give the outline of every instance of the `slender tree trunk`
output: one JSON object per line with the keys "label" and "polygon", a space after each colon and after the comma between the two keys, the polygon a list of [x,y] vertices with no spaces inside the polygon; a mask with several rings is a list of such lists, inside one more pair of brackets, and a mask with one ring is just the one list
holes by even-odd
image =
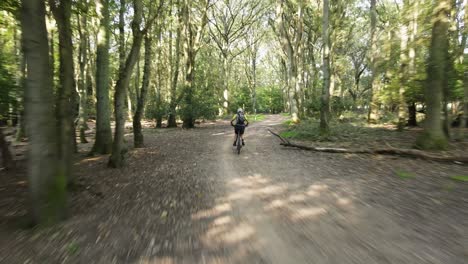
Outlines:
{"label": "slender tree trunk", "polygon": [[372,123],[377,121],[380,119],[379,110],[378,90],[379,86],[377,83],[378,82],[377,77],[377,68],[376,64],[377,50],[377,42],[376,25],[377,19],[376,4],[376,0],[370,0],[371,2],[370,17],[371,15],[371,44],[370,42],[371,50],[370,66],[371,74],[371,78],[370,82],[371,86],[370,91],[370,101],[368,105],[369,109],[368,110],[368,122]]}
{"label": "slender tree trunk", "polygon": [[145,56],[144,60],[143,81],[142,85],[141,90],[138,97],[137,105],[133,119],[134,146],[136,149],[144,146],[144,140],[142,132],[141,119],[143,115],[145,106],[147,93],[150,82],[150,77],[152,65],[152,36],[145,36]]}
{"label": "slender tree trunk", "polygon": [[110,113],[109,90],[109,50],[110,44],[109,39],[110,33],[109,0],[96,0],[96,10],[100,20],[99,25],[99,31],[97,39],[96,72],[96,96],[97,100],[96,107],[96,136],[94,145],[91,153],[107,154],[111,152],[112,146],[112,133],[110,123]]}
{"label": "slender tree trunk", "polygon": [[18,113],[18,123],[17,128],[16,141],[21,141],[26,135],[25,117],[24,104],[24,92],[26,88],[26,60],[24,54],[23,40],[22,42],[21,40],[21,46],[22,54],[20,61],[20,81],[19,85],[22,89],[22,90],[18,98],[18,103],[20,106]]}
{"label": "slender tree trunk", "polygon": [[450,12],[451,5],[450,0],[436,0],[433,18],[432,39],[429,54],[429,59],[427,68],[428,76],[425,92],[427,107],[426,119],[424,126],[424,133],[418,138],[416,143],[419,148],[426,149],[445,149],[447,146],[447,139],[442,127],[442,121],[441,117],[443,93],[444,87],[446,83],[447,74],[446,69],[448,61],[448,35],[449,23],[448,19]]}
{"label": "slender tree trunk", "polygon": [[59,156],[57,144],[57,138],[56,121],[54,115],[54,97],[51,82],[51,73],[45,15],[45,1],[29,0],[22,0],[21,24],[22,28],[24,53],[27,63],[27,74],[25,96],[25,105],[27,128],[30,142],[28,156],[28,178],[32,204],[31,209],[32,220],[36,224],[51,224],[64,218],[66,209],[66,186],[67,176],[57,162]]}
{"label": "slender tree trunk", "polygon": [[1,153],[2,165],[5,169],[9,170],[14,168],[14,163],[12,155],[9,147],[9,143],[7,141],[3,132],[2,128],[0,128],[0,145]]}
{"label": "slender tree trunk", "polygon": [[408,119],[408,123],[407,125],[411,127],[416,127],[417,125],[417,120],[416,115],[417,113],[416,108],[416,104],[413,102],[408,105],[408,111],[409,115]]}
{"label": "slender tree trunk", "polygon": [[253,112],[256,119],[257,111],[257,91],[256,93],[257,85],[257,51],[254,49],[257,49],[257,47],[253,47],[254,51],[252,55],[252,59],[251,63],[252,69],[252,96]]}
{"label": "slender tree trunk", "polygon": [[[462,128],[461,131],[463,131],[463,128],[468,128],[468,61],[465,57],[464,51],[466,42],[468,37],[468,26],[464,26],[463,36],[464,42],[462,42],[462,47],[461,58],[463,58],[463,68],[464,74],[463,85],[464,89],[463,106],[463,115],[461,118],[461,124],[460,128]],[[468,0],[464,0],[464,24],[467,25],[468,23]],[[467,137],[468,135],[462,135],[462,137]]]}
{"label": "slender tree trunk", "polygon": [[409,27],[408,23],[409,15],[409,1],[405,0],[403,3],[403,20],[400,30],[401,43],[400,46],[400,77],[399,75],[400,83],[399,91],[398,110],[398,130],[402,132],[407,123],[407,111],[408,107],[406,103],[405,94],[408,85],[408,81],[409,75],[408,73],[409,59],[407,55],[408,51]]}
{"label": "slender tree trunk", "polygon": [[112,149],[112,153],[109,160],[109,166],[115,168],[122,167],[126,150],[124,139],[124,133],[126,116],[125,102],[127,91],[131,80],[131,76],[139,55],[144,34],[140,29],[142,18],[143,7],[142,0],[133,0],[134,8],[134,17],[132,22],[133,40],[132,46],[124,67],[120,73],[116,84],[114,100],[115,116],[116,123],[115,128],[114,140]]}
{"label": "slender tree trunk", "polygon": [[119,18],[119,22],[118,26],[119,32],[118,40],[119,46],[118,51],[119,49],[119,73],[122,71],[125,66],[125,62],[126,58],[125,57],[126,53],[125,50],[126,46],[125,39],[125,20],[126,4],[126,0],[120,0]]}
{"label": "slender tree trunk", "polygon": [[[182,22],[181,11],[179,7],[179,16],[177,28],[175,48],[175,58],[173,62],[173,67],[171,86],[170,100],[169,111],[170,111],[168,119],[168,127],[177,127],[176,117],[177,95],[177,88],[179,72],[181,40],[181,29],[183,21]],[[179,0],[178,3],[179,6]]]}
{"label": "slender tree trunk", "polygon": [[88,143],[85,133],[88,128],[87,123],[88,116],[87,113],[87,103],[88,99],[87,88],[87,71],[90,69],[87,69],[88,63],[88,31],[87,26],[88,14],[87,1],[84,1],[83,5],[84,7],[81,14],[77,16],[78,25],[78,29],[80,37],[79,56],[79,72],[78,87],[80,100],[79,107],[79,127],[80,135],[79,133],[81,143]]}
{"label": "slender tree trunk", "polygon": [[72,166],[73,151],[76,147],[76,136],[74,119],[77,115],[77,94],[75,89],[73,47],[72,40],[71,15],[71,0],[61,0],[58,6],[51,0],[50,3],[53,14],[57,24],[59,36],[60,78],[60,85],[58,91],[58,100],[57,113],[59,124],[59,167],[67,178],[69,184],[73,182],[73,178],[71,170]]}
{"label": "slender tree trunk", "polygon": [[461,119],[461,128],[468,128],[468,60],[465,59],[464,62],[464,91],[463,106],[464,104],[463,111],[463,115]]}
{"label": "slender tree trunk", "polygon": [[321,101],[320,120],[320,133],[323,135],[327,135],[329,132],[330,104],[329,106],[330,90],[330,55],[329,53],[330,49],[329,24],[329,0],[324,0],[323,7],[323,24],[322,31],[324,43],[323,52],[323,84]]}

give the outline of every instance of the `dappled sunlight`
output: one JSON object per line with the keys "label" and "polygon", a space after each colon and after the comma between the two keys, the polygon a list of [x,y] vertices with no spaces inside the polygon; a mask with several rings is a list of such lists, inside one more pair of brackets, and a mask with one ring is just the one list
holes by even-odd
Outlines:
{"label": "dappled sunlight", "polygon": [[274,200],[264,207],[265,210],[268,211],[275,209],[278,209],[286,206],[287,204],[288,203],[282,200],[277,199],[275,200]]}
{"label": "dappled sunlight", "polygon": [[309,219],[325,214],[327,212],[324,208],[320,207],[304,207],[302,208],[291,208],[292,212],[289,217],[294,221],[300,220]]}
{"label": "dappled sunlight", "polygon": [[254,192],[260,195],[276,195],[284,193],[287,189],[287,187],[285,186],[273,185],[271,185],[257,190]]}
{"label": "dappled sunlight", "polygon": [[233,220],[231,216],[222,216],[224,217],[220,217],[216,218],[213,222],[213,225],[217,226],[229,224],[229,223],[233,222]]}
{"label": "dappled sunlight", "polygon": [[202,211],[198,212],[197,213],[192,215],[192,219],[195,220],[199,220],[204,218],[208,218],[217,216],[225,212],[231,211],[232,209],[230,204],[228,203],[225,203],[218,205],[212,209]]}
{"label": "dappled sunlight", "polygon": [[245,223],[242,223],[225,233],[221,236],[222,242],[229,244],[240,242],[249,238],[255,233],[255,231],[253,227]]}
{"label": "dappled sunlight", "polygon": [[253,190],[246,188],[242,188],[232,193],[227,196],[227,200],[231,201],[238,200],[250,200],[253,194]]}
{"label": "dappled sunlight", "polygon": [[306,200],[307,199],[306,195],[302,194],[293,194],[289,196],[288,201],[293,202],[302,202]]}
{"label": "dappled sunlight", "polygon": [[85,163],[93,162],[102,160],[106,158],[105,156],[98,156],[94,157],[91,157],[83,159],[76,163],[74,164],[77,165]]}
{"label": "dappled sunlight", "polygon": [[209,248],[217,248],[221,246],[227,246],[238,243],[248,239],[254,235],[255,231],[254,227],[244,222],[237,223],[229,216],[225,216],[216,219],[212,222],[206,232],[201,238],[203,245]]}

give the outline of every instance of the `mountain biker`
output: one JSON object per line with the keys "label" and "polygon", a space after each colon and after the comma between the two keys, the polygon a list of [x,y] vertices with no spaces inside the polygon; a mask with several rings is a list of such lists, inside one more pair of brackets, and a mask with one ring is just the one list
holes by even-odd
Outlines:
{"label": "mountain biker", "polygon": [[231,125],[234,126],[235,130],[235,134],[233,146],[236,146],[237,136],[239,134],[241,138],[243,147],[245,144],[243,137],[245,131],[245,127],[248,126],[249,123],[246,117],[242,108],[239,108],[236,113],[233,117],[231,121]]}

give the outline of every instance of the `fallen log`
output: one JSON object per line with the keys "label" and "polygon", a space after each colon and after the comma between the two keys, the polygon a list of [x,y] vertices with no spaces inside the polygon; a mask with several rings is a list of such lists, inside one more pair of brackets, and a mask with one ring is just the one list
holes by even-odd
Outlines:
{"label": "fallen log", "polygon": [[268,130],[271,134],[279,138],[281,141],[280,145],[287,147],[292,147],[297,148],[303,150],[311,151],[332,153],[353,154],[373,154],[402,156],[406,157],[415,158],[426,160],[442,162],[451,162],[468,164],[468,156],[440,156],[428,153],[420,150],[410,149],[401,149],[392,147],[379,149],[352,149],[340,148],[318,147],[308,146],[296,144],[289,141],[289,140],[282,137],[278,134],[270,130]]}

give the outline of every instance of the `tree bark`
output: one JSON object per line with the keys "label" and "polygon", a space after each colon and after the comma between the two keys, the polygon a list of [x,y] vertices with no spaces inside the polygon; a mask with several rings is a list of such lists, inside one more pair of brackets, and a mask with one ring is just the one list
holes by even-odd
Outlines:
{"label": "tree bark", "polygon": [[22,0],[22,7],[21,23],[24,53],[27,63],[27,72],[25,96],[26,126],[30,144],[28,154],[28,175],[31,203],[31,215],[34,224],[51,224],[64,218],[66,206],[66,188],[67,176],[57,162],[59,156],[57,144],[57,136],[56,121],[54,115],[54,97],[51,82],[51,71],[49,59],[49,53],[45,15],[45,1],[31,0]]}
{"label": "tree bark", "polygon": [[128,88],[131,78],[131,74],[137,61],[140,51],[144,33],[140,28],[142,19],[143,5],[142,0],[133,0],[134,10],[134,17],[132,22],[133,42],[130,52],[126,60],[125,65],[119,75],[115,88],[114,102],[115,118],[116,123],[115,128],[114,140],[112,148],[112,153],[109,160],[109,167],[118,168],[123,166],[126,149],[124,139],[124,133],[126,117],[125,101]]}
{"label": "tree bark", "polygon": [[[177,127],[176,117],[177,95],[177,88],[179,73],[180,55],[181,29],[183,21],[182,20],[182,16],[180,6],[178,12],[178,21],[176,37],[175,50],[175,58],[173,62],[173,68],[171,84],[171,88],[170,99],[168,123],[167,127],[172,128]],[[177,1],[178,6],[181,4]]]}
{"label": "tree bark", "polygon": [[[463,128],[468,128],[468,59],[464,58],[464,49],[462,53],[463,61],[464,78],[463,81],[464,92],[463,103],[463,115],[461,118],[461,127],[463,132]],[[467,25],[468,23],[468,1],[466,0],[464,2],[465,11],[464,9],[464,24]],[[464,26],[464,33],[463,31],[465,42],[468,37],[468,26]],[[466,134],[461,136],[463,137],[467,137],[468,135]],[[463,49],[465,48],[463,45]]]}
{"label": "tree bark", "polygon": [[397,127],[399,131],[403,131],[404,128],[407,124],[407,111],[408,107],[406,101],[405,95],[405,91],[407,90],[409,74],[408,73],[409,63],[408,52],[409,30],[409,0],[403,0],[403,21],[400,30],[401,43],[400,44],[400,72],[399,76],[400,82],[399,92],[398,109],[398,123]]}
{"label": "tree bark", "polygon": [[137,102],[137,105],[133,119],[134,146],[135,148],[139,148],[144,146],[144,140],[142,132],[141,119],[143,115],[146,101],[147,91],[148,93],[148,88],[150,84],[150,77],[152,65],[152,37],[147,35],[145,38],[145,56],[144,60],[143,81],[140,93],[139,94]]}
{"label": "tree bark", "polygon": [[14,163],[11,151],[10,152],[9,144],[6,139],[4,134],[2,128],[0,128],[0,147],[1,151],[2,165],[5,169],[9,170],[14,168]]}
{"label": "tree bark", "polygon": [[81,13],[77,14],[78,29],[80,38],[79,53],[78,61],[79,63],[79,73],[78,86],[80,102],[79,105],[79,134],[81,143],[88,143],[85,133],[88,128],[87,124],[88,114],[87,108],[88,106],[87,102],[88,100],[87,80],[88,62],[88,31],[87,27],[88,21],[88,4],[86,0],[82,3],[83,9],[82,7]]}
{"label": "tree bark", "polygon": [[110,154],[112,147],[112,133],[110,123],[110,113],[109,90],[109,53],[110,43],[109,39],[110,33],[109,0],[96,0],[96,10],[100,20],[99,25],[99,32],[97,38],[96,73],[96,97],[97,101],[96,106],[96,133],[94,145],[91,154],[95,153],[102,154]]}
{"label": "tree bark", "polygon": [[120,0],[119,18],[119,22],[118,26],[119,32],[118,40],[119,48],[118,47],[119,55],[119,73],[122,71],[125,66],[126,54],[125,50],[126,46],[125,39],[125,22],[124,17],[125,19],[126,5],[126,0]]}
{"label": "tree bark", "polygon": [[368,110],[368,122],[371,123],[378,121],[380,118],[379,111],[378,88],[377,81],[378,83],[377,76],[377,67],[376,62],[377,58],[377,36],[376,31],[377,17],[376,4],[376,0],[371,0],[370,16],[371,18],[371,40],[370,47],[371,45],[370,64],[371,75],[370,86],[371,84],[370,93],[370,101],[368,105],[369,109]]}
{"label": "tree bark", "polygon": [[183,98],[184,104],[184,109],[182,110],[183,128],[193,128],[195,124],[195,118],[196,118],[193,104],[193,100],[195,73],[195,61],[203,31],[208,21],[207,15],[207,11],[209,7],[209,0],[203,2],[204,9],[201,12],[201,21],[198,22],[198,25],[193,22],[191,18],[194,14],[192,10],[191,1],[187,0],[183,0],[183,6],[182,10],[183,16],[183,31],[185,34],[185,44],[184,46],[186,72],[184,84]]}
{"label": "tree bark", "polygon": [[67,178],[69,184],[73,183],[72,166],[73,150],[76,150],[76,135],[74,119],[77,116],[78,98],[75,88],[73,57],[72,31],[71,24],[71,0],[61,0],[57,7],[54,1],[50,0],[50,5],[57,24],[59,36],[60,73],[59,75],[60,83],[58,91],[58,98],[57,113],[59,125],[59,165],[62,171]]}
{"label": "tree bark", "polygon": [[417,113],[416,104],[413,102],[408,105],[408,111],[409,115],[408,119],[408,123],[407,125],[411,127],[416,127],[417,125]]}
{"label": "tree bark", "polygon": [[329,0],[324,0],[323,7],[323,24],[322,31],[324,44],[323,51],[323,84],[321,101],[320,118],[320,133],[323,135],[327,135],[329,132],[330,105],[329,103],[330,93],[330,55],[329,53],[330,49],[329,24]]}
{"label": "tree bark", "polygon": [[429,59],[427,69],[428,77],[425,92],[427,107],[426,119],[424,126],[424,132],[417,140],[416,144],[419,148],[426,149],[445,149],[447,146],[447,139],[443,130],[441,117],[443,93],[444,87],[446,83],[447,74],[446,69],[448,61],[448,37],[449,23],[448,19],[450,12],[451,3],[450,0],[435,0],[436,6],[434,10],[433,18],[432,39],[429,54]]}

